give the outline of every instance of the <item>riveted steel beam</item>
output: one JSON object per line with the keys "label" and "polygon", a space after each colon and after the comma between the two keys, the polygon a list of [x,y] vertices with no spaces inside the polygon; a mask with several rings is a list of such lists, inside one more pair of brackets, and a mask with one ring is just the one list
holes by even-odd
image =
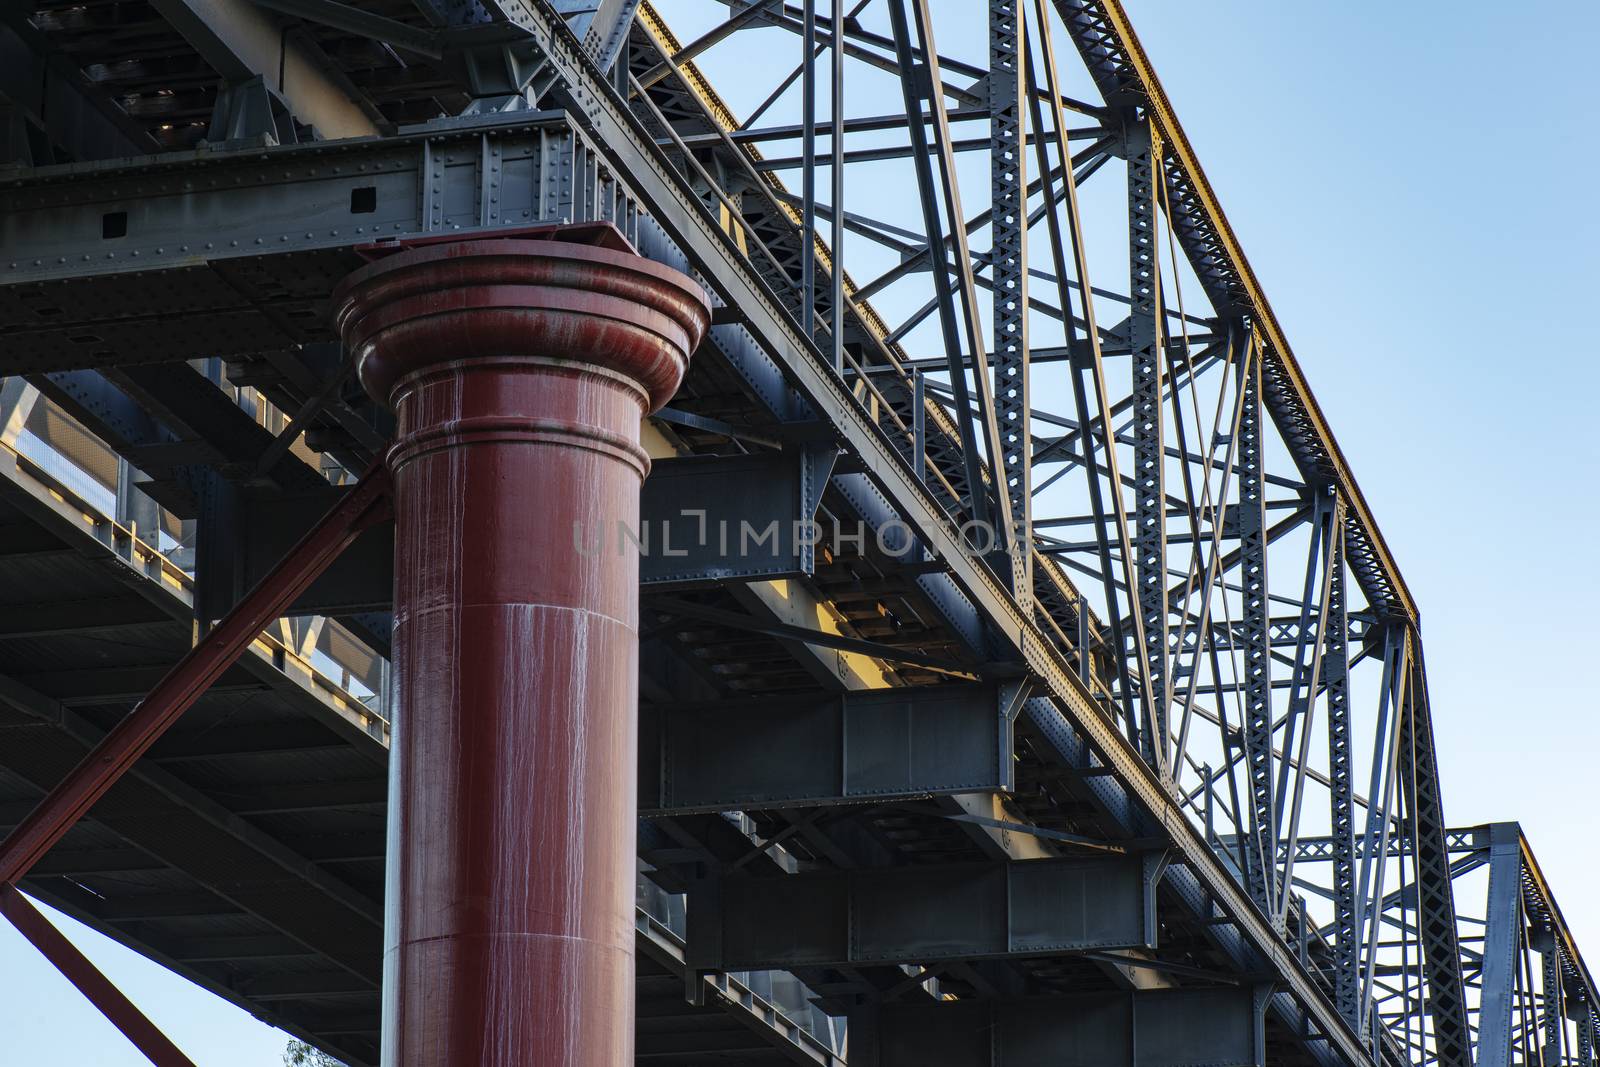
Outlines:
{"label": "riveted steel beam", "polygon": [[862,803],[943,794],[1008,790],[1011,785],[1012,722],[994,684],[862,690],[805,698],[641,707],[639,798],[642,815]]}
{"label": "riveted steel beam", "polygon": [[805,873],[775,877],[718,876],[693,884],[688,895],[689,962],[699,970],[752,970],[820,966],[848,966],[940,960],[1043,956],[1096,950],[1155,947],[1155,885],[1149,856],[1133,855],[1087,859],[1046,859],[998,864],[918,865],[910,867]]}
{"label": "riveted steel beam", "polygon": [[920,1004],[887,1004],[851,1014],[851,1063],[856,1067],[1016,1067],[1046,1063],[1056,1067],[1262,1067],[1267,1062],[1263,1015],[1267,990],[1259,986],[1161,989],[996,1001],[961,1000]]}

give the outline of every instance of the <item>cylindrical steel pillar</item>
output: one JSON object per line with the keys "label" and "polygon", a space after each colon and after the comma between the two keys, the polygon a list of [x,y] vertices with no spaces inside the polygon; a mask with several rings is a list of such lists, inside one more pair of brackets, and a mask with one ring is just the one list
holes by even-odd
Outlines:
{"label": "cylindrical steel pillar", "polygon": [[[637,530],[640,485],[649,463],[638,442],[640,418],[672,396],[710,317],[703,293],[688,277],[624,251],[543,240],[499,239],[430,245],[397,252],[353,273],[336,292],[337,322],[367,390],[396,411],[398,429],[391,453],[397,526],[393,650],[397,705],[391,750],[382,1056],[385,1067],[622,1067],[633,1063],[633,914],[636,829],[637,557],[618,553],[617,523]],[[595,523],[610,533],[603,551],[592,550]],[[575,546],[573,522],[584,523],[583,552]]]}

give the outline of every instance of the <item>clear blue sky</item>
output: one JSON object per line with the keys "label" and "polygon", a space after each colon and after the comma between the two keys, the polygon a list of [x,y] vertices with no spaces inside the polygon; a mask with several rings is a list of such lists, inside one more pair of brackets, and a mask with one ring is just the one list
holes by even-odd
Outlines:
{"label": "clear blue sky", "polygon": [[1520,820],[1591,965],[1600,963],[1600,870],[1592,851],[1594,758],[1600,744],[1595,690],[1584,680],[1595,659],[1600,578],[1584,557],[1600,518],[1595,490],[1600,449],[1590,425],[1600,373],[1600,347],[1589,319],[1600,270],[1600,226],[1581,193],[1600,160],[1590,128],[1598,90],[1593,49],[1600,36],[1600,5],[1547,0],[1517,6],[1515,32],[1496,5],[1423,0],[1398,4],[1283,3],[1272,0],[1129,0],[1132,18],[1420,606],[1447,819],[1454,824]]}
{"label": "clear blue sky", "polygon": [[[1447,817],[1455,824],[1513,819],[1522,821],[1581,944],[1600,962],[1600,916],[1589,778],[1600,736],[1587,670],[1595,658],[1600,580],[1582,555],[1600,517],[1593,484],[1600,454],[1589,426],[1599,374],[1594,330],[1586,317],[1599,271],[1600,226],[1582,199],[1600,165],[1593,135],[1600,5],[1538,1],[1517,6],[1420,0],[1396,5],[1256,0],[1127,0],[1133,19],[1422,608]],[[4,924],[0,924],[0,1023],[8,1063],[134,1065],[145,1062]],[[68,931],[199,1062],[261,1067],[277,1064],[284,1037],[102,939],[69,925]]]}

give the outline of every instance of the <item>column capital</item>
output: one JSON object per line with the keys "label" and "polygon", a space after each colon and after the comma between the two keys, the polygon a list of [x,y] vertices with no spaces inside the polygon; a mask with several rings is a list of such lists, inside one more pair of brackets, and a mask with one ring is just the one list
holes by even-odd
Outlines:
{"label": "column capital", "polygon": [[680,384],[690,356],[709,324],[710,310],[703,290],[686,275],[627,251],[548,239],[485,238],[411,247],[386,255],[349,275],[334,291],[335,323],[348,349],[355,353],[361,383],[376,400],[390,406],[397,386],[416,372],[464,360],[530,357],[589,365],[621,375],[644,391],[648,411],[664,405]]}

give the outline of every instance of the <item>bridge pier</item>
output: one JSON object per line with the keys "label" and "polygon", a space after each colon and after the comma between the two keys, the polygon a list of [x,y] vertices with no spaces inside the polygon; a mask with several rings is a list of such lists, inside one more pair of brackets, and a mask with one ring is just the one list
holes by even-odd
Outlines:
{"label": "bridge pier", "polygon": [[[398,429],[388,458],[395,481],[396,549],[393,647],[397,702],[391,759],[384,968],[383,1062],[390,1067],[453,1064],[622,1067],[633,1062],[637,555],[618,550],[617,523],[637,529],[640,485],[649,463],[637,440],[640,417],[672,396],[710,316],[704,298],[689,278],[636,256],[610,227],[569,227],[524,238],[413,244],[354,272],[336,291],[337,322],[367,390],[396,412]],[[577,550],[573,522],[609,531],[602,550]]]}

